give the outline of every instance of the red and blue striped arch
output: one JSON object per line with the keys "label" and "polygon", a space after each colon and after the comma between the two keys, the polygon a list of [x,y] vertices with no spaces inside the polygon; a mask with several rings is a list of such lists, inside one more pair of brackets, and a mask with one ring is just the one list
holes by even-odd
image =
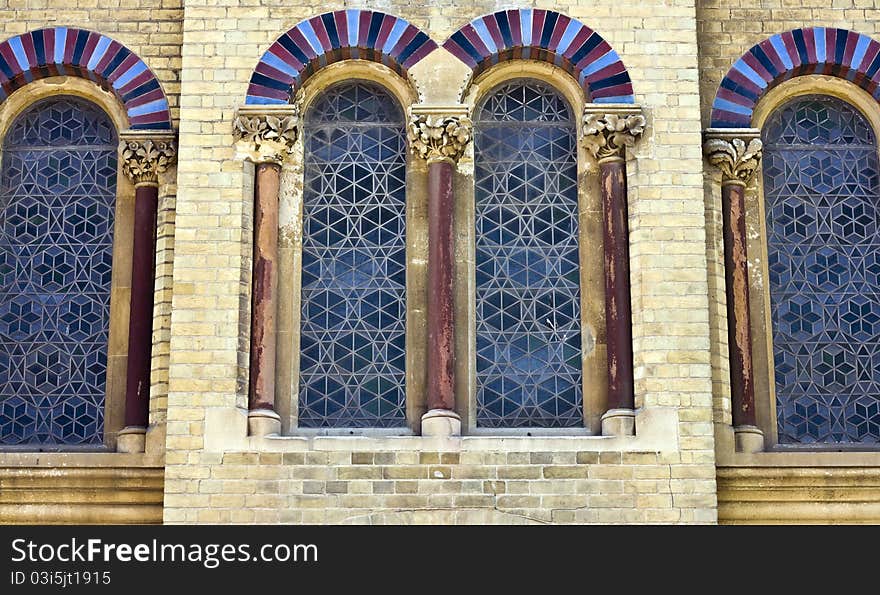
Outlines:
{"label": "red and blue striped arch", "polygon": [[772,36],[753,46],[733,65],[722,81],[714,99],[711,120],[711,127],[750,127],[754,108],[761,96],[776,84],[794,77],[809,74],[824,74],[851,81],[880,100],[880,43],[864,35],[843,29],[816,27],[793,30]]}
{"label": "red and blue striped arch", "polygon": [[438,46],[417,27],[396,16],[369,10],[350,9],[330,12],[304,20],[277,39],[263,55],[252,75],[245,104],[288,104],[293,95],[308,77],[322,67],[346,59],[363,59],[381,63],[405,77],[407,70]]}
{"label": "red and blue striped arch", "polygon": [[105,88],[111,89],[124,105],[131,129],[171,129],[171,120],[168,102],[156,76],[138,56],[117,41],[98,33],[76,28],[57,27],[32,31],[0,42],[0,102],[4,101],[12,92],[33,81],[50,76],[71,75],[90,79]]}
{"label": "red and blue striped arch", "polygon": [[476,74],[493,65],[506,60],[527,59],[550,62],[564,69],[575,77],[586,92],[589,101],[597,103],[635,103],[631,79],[618,54],[600,35],[579,21],[554,11],[538,9],[511,9],[480,17],[463,26],[443,44],[445,48],[472,68]]}

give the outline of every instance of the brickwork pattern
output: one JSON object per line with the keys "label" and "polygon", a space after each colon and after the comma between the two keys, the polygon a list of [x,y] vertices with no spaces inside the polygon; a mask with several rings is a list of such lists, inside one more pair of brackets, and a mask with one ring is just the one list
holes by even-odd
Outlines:
{"label": "brickwork pattern", "polygon": [[341,524],[478,523],[638,523],[705,522],[714,520],[714,470],[700,473],[695,468],[678,465],[679,454],[574,451],[536,452],[331,452],[312,451],[289,453],[248,453],[202,454],[202,463],[211,463],[200,475],[178,479],[166,478],[165,522],[236,523],[326,523]]}
{"label": "brickwork pattern", "polygon": [[173,121],[178,119],[179,76],[181,65],[181,50],[183,23],[183,0],[0,0],[0,35],[4,39],[37,29],[60,26],[86,29],[106,35],[126,46],[143,60],[158,78],[169,101]]}
{"label": "brickwork pattern", "polygon": [[[420,522],[468,522],[471,509],[496,518],[497,510],[521,511],[541,522],[657,521],[672,522],[715,522],[715,501],[702,170],[694,3],[686,0],[648,4],[630,1],[609,5],[560,2],[547,7],[578,18],[600,33],[620,55],[633,79],[637,102],[645,105],[650,129],[629,164],[631,245],[637,407],[678,407],[677,440],[681,450],[653,457],[645,472],[659,477],[636,478],[637,467],[618,461],[577,461],[577,453],[508,453],[500,440],[497,453],[461,454],[458,464],[448,461],[449,479],[433,478],[444,464],[421,461],[419,452],[321,453],[205,452],[206,414],[213,410],[229,412],[246,408],[248,311],[252,228],[249,167],[234,159],[231,125],[235,107],[243,102],[250,74],[263,52],[279,35],[310,15],[346,7],[343,3],[226,2],[186,1],[183,63],[168,422],[165,522],[343,522],[355,517]],[[476,2],[464,7],[449,0],[427,3],[392,1],[367,6],[402,17],[427,32],[438,43],[473,18],[496,10],[495,2]],[[384,517],[372,515],[367,507],[386,511]],[[505,492],[490,487],[503,482]]]}
{"label": "brickwork pattern", "polygon": [[[150,417],[151,423],[164,423],[166,418],[168,386],[168,373],[170,358],[171,318],[176,203],[176,183],[170,183],[160,186],[160,203],[157,215],[156,266],[154,305],[153,340],[151,368],[151,386]],[[174,181],[174,170],[165,176]]]}
{"label": "brickwork pattern", "polygon": [[[419,451],[424,443],[413,437],[413,448],[385,449],[381,437],[348,447],[341,437],[330,450],[312,444],[291,452],[245,438],[249,344],[253,166],[235,159],[231,131],[235,108],[243,103],[251,72],[272,41],[306,17],[352,6],[398,15],[428,33],[439,45],[470,20],[506,7],[493,0],[459,1],[368,0],[355,6],[345,1],[290,3],[283,0],[0,0],[0,34],[4,39],[34,29],[55,26],[81,27],[108,35],[138,54],[161,80],[179,136],[178,170],[167,174],[160,191],[151,411],[153,421],[167,420],[163,520],[172,523],[711,523],[717,520],[714,424],[730,424],[719,177],[702,163],[700,131],[707,123],[716,88],[731,65],[752,45],[776,33],[805,26],[841,27],[878,38],[878,0],[744,0],[622,0],[613,4],[570,0],[530,3],[580,19],[610,43],[627,68],[648,121],[644,137],[629,154],[628,167],[636,407],[676,412],[664,449],[601,448],[603,438],[578,438],[576,446],[524,448],[522,441],[493,438],[492,447],[473,448],[465,437],[459,449]],[[722,472],[724,513],[737,519],[748,512],[731,513],[730,472]],[[444,76],[433,72],[431,82],[419,85],[427,103]],[[37,465],[27,455],[6,454],[5,466]],[[120,466],[159,468],[155,457],[148,462],[118,459]],[[579,182],[598,193],[595,168]],[[150,496],[151,515],[158,514],[158,500]],[[87,468],[89,454],[76,459]],[[419,209],[426,197],[414,194]]]}

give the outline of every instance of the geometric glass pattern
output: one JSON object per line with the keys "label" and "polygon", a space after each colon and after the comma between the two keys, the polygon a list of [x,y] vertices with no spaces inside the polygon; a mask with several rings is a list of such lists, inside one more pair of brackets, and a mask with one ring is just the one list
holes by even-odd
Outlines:
{"label": "geometric glass pattern", "polygon": [[546,62],[560,67],[570,74],[580,83],[590,101],[598,103],[635,103],[631,79],[618,54],[600,35],[579,21],[552,10],[524,8],[503,10],[474,19],[452,34],[442,46],[471,68],[475,77],[485,69],[502,61],[523,59]]}
{"label": "geometric glass pattern", "polygon": [[140,58],[120,43],[100,33],[68,27],[55,27],[27,32],[0,42],[0,102],[4,101],[15,90],[37,79],[55,76],[76,76],[94,81],[112,92],[124,104],[131,129],[171,129],[169,105],[157,78]]}
{"label": "geometric glass pattern", "polygon": [[807,96],[793,100],[774,112],[763,130],[764,147],[763,168],[766,209],[778,433],[780,443],[880,443],[880,230],[877,219],[880,182],[875,135],[863,115],[844,101],[828,96]]}
{"label": "geometric glass pattern", "polygon": [[302,21],[276,40],[262,56],[251,77],[245,103],[249,105],[262,104],[288,104],[307,78],[322,67],[345,59],[360,59],[381,63],[406,78],[408,69],[437,48],[437,44],[423,32],[402,18],[376,11],[359,9],[346,9],[322,14]]}
{"label": "geometric glass pattern", "polygon": [[794,77],[809,74],[822,74],[848,80],[865,90],[876,99],[880,99],[880,43],[865,35],[839,28],[809,27],[773,35],[753,46],[734,63],[720,84],[713,103],[710,126],[741,128],[750,126],[755,106],[762,95],[776,84]]}
{"label": "geometric glass pattern", "polygon": [[325,91],[307,113],[303,130],[305,145],[300,352],[299,424],[304,427],[397,427],[405,425],[405,312],[406,268],[405,210],[406,145],[404,115],[398,103],[382,86],[362,81],[342,83]]}
{"label": "geometric glass pattern", "polygon": [[117,133],[108,116],[94,105],[77,98],[62,96],[38,102],[17,118],[5,137],[0,185],[0,444],[45,445],[102,444],[103,436],[112,251],[117,162]]}
{"label": "geometric glass pattern", "polygon": [[547,85],[531,80],[514,80],[493,91],[478,110],[475,127],[477,411],[477,425],[485,427],[583,427],[576,135],[572,110],[560,94]]}

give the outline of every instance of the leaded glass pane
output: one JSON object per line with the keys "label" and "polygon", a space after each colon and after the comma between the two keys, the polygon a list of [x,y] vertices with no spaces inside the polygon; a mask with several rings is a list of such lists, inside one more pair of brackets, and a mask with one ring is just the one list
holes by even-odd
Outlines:
{"label": "leaded glass pane", "polygon": [[517,79],[492,92],[477,111],[475,148],[476,242],[477,424],[484,427],[583,427],[578,222],[577,159],[574,121],[570,107],[557,91],[536,81]]}
{"label": "leaded glass pane", "polygon": [[116,131],[108,116],[96,106],[74,97],[56,97],[34,104],[14,122],[5,137],[0,185],[0,444],[102,444],[103,435],[113,231],[117,165]]}
{"label": "leaded glass pane", "polygon": [[877,224],[878,165],[876,141],[871,126],[857,110],[841,100],[821,95],[795,99],[775,112],[764,127],[764,176],[779,443],[880,443],[880,237]]}
{"label": "leaded glass pane", "polygon": [[358,81],[338,85],[325,92],[308,111],[304,124],[305,166],[299,409],[299,425],[306,427],[391,427],[405,425],[405,187],[406,147],[404,119],[397,101],[379,85]]}

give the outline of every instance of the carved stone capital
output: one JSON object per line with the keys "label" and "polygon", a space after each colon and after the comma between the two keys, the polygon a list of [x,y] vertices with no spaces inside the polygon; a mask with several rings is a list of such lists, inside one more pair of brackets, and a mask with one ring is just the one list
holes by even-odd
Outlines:
{"label": "carved stone capital", "polygon": [[443,159],[457,161],[464,152],[473,135],[473,125],[467,114],[467,106],[412,106],[407,128],[410,150],[416,155],[428,161]]}
{"label": "carved stone capital", "polygon": [[295,105],[249,106],[240,106],[237,111],[233,126],[233,134],[235,141],[237,155],[241,158],[257,163],[280,163],[293,152],[293,147],[297,139],[299,120],[299,110]]}
{"label": "carved stone capital", "polygon": [[626,104],[593,104],[585,107],[583,119],[583,141],[585,146],[597,161],[601,161],[609,159],[625,159],[625,147],[632,147],[639,136],[643,133],[646,123],[645,118],[640,107],[636,105]]}
{"label": "carved stone capital", "polygon": [[722,171],[722,184],[731,183],[748,184],[760,166],[763,146],[760,137],[760,129],[730,129],[708,128],[704,134],[704,140],[703,151],[710,163]]}
{"label": "carved stone capital", "polygon": [[124,174],[136,185],[147,184],[158,185],[158,178],[173,162],[176,156],[174,133],[167,131],[133,130],[127,130],[120,133],[119,151]]}

